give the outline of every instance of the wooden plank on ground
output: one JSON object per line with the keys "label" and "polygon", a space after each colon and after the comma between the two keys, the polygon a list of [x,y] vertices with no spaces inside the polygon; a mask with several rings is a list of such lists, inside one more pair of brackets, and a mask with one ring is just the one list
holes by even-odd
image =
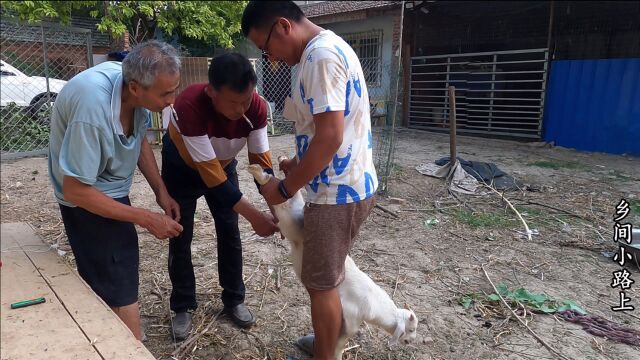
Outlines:
{"label": "wooden plank on ground", "polygon": [[[108,359],[155,359],[141,342],[137,341],[129,330],[101,299],[97,297],[86,283],[71,269],[59,259],[55,253],[51,252],[46,253],[30,252],[26,255],[38,266],[40,273],[54,290],[58,298],[75,321],[103,358]],[[21,223],[2,224],[2,233],[3,241],[6,233],[16,241],[24,248],[32,248],[44,244],[27,224]]]}
{"label": "wooden plank on ground", "polygon": [[[40,275],[35,267],[12,237],[6,236],[5,229],[3,223],[1,235],[2,247],[0,275],[1,318],[0,323],[0,334],[1,356],[2,360],[37,359],[101,359],[98,353],[58,300],[52,290]],[[39,297],[45,297],[46,303],[18,309],[11,309],[9,304]],[[43,251],[40,247],[31,251]]]}

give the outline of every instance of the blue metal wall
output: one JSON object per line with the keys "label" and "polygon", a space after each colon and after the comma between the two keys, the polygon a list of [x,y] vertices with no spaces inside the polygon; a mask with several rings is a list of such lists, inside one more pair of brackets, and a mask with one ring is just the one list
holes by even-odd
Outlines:
{"label": "blue metal wall", "polygon": [[620,154],[640,155],[640,59],[609,59],[605,60],[570,60],[552,61],[545,104],[544,127],[544,141],[554,141],[556,145],[582,150]]}

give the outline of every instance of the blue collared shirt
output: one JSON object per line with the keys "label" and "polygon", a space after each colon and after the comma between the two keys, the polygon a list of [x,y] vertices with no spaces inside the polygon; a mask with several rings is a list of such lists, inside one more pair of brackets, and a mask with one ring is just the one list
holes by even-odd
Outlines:
{"label": "blue collared shirt", "polygon": [[120,118],[121,99],[123,87],[122,67],[120,62],[105,62],[82,72],[69,81],[59,93],[52,111],[49,150],[49,175],[58,202],[67,206],[75,206],[65,200],[62,192],[63,176],[74,177],[79,181],[92,186],[106,195],[113,198],[128,196],[139,156],[142,143],[150,116],[150,112],[142,108],[135,108],[133,134],[127,138],[124,134]]}

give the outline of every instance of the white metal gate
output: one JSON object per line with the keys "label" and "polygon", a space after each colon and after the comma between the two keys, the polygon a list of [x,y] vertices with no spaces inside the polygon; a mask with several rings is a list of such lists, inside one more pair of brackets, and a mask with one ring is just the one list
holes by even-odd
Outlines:
{"label": "white metal gate", "polygon": [[539,139],[541,135],[548,55],[547,49],[530,49],[524,50],[411,57],[410,99],[408,124],[410,128],[437,131],[448,131],[448,108],[447,87],[451,85],[456,86],[457,128],[459,133],[484,134],[523,138]]}

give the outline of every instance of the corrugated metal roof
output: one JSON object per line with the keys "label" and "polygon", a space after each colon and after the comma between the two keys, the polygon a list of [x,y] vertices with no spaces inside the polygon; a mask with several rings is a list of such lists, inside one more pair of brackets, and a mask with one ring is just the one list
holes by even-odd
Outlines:
{"label": "corrugated metal roof", "polygon": [[345,13],[364,10],[378,8],[393,7],[401,5],[401,1],[326,1],[318,3],[299,6],[307,18],[311,18],[328,15]]}
{"label": "corrugated metal roof", "polygon": [[556,145],[583,150],[620,154],[624,153],[636,155],[640,155],[640,59],[607,59],[605,60],[568,60],[552,61],[548,90],[545,107],[544,130],[546,141],[554,141]]}

